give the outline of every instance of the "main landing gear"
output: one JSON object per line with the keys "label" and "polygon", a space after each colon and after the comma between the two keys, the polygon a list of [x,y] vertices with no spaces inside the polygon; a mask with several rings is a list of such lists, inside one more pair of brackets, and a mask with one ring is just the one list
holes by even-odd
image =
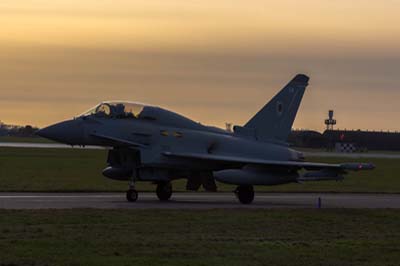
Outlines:
{"label": "main landing gear", "polygon": [[[162,201],[167,201],[171,198],[172,194],[172,186],[171,182],[161,182],[157,184],[157,186],[156,193],[159,200]],[[127,201],[132,202],[136,202],[138,198],[138,193],[133,184],[131,184],[129,189],[126,193],[126,197]]]}
{"label": "main landing gear", "polygon": [[171,182],[161,182],[157,184],[157,187],[156,192],[157,196],[160,201],[167,201],[171,198],[172,194],[172,186]]}
{"label": "main landing gear", "polygon": [[254,191],[253,186],[249,185],[240,185],[242,186],[238,186],[236,190],[234,192],[239,200],[242,204],[250,204],[253,202],[254,198]]}

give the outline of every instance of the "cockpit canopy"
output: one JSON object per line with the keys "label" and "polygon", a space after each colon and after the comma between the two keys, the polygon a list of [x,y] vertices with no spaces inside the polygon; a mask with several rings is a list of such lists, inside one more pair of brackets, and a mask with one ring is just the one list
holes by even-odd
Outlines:
{"label": "cockpit canopy", "polygon": [[129,102],[103,102],[80,115],[81,117],[92,116],[106,118],[113,118],[117,119],[132,118],[132,119],[139,118],[145,107],[145,105],[137,103]]}
{"label": "cockpit canopy", "polygon": [[205,127],[200,124],[193,121],[185,117],[175,113],[158,107],[140,104],[141,103],[129,102],[113,102],[103,102],[91,109],[84,113],[79,116],[82,117],[93,117],[111,119],[137,119],[149,121],[156,121],[161,125],[167,125],[167,126],[184,128],[193,129],[204,129]]}

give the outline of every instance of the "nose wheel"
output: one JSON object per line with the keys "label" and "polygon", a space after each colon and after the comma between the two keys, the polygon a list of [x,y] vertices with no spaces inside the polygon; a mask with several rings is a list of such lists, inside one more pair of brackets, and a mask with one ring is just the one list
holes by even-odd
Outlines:
{"label": "nose wheel", "polygon": [[172,194],[172,186],[171,182],[161,182],[157,184],[157,187],[156,192],[157,196],[160,201],[167,201],[171,198]]}
{"label": "nose wheel", "polygon": [[249,185],[241,185],[243,186],[238,186],[236,190],[234,192],[242,204],[250,204],[253,202],[254,198],[254,191],[253,186]]}
{"label": "nose wheel", "polygon": [[138,198],[138,192],[134,189],[129,189],[126,193],[126,199],[130,202],[136,202]]}

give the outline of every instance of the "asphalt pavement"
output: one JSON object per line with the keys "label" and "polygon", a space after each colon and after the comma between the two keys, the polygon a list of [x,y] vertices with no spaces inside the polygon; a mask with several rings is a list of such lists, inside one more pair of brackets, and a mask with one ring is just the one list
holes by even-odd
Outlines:
{"label": "asphalt pavement", "polygon": [[232,209],[236,208],[245,209],[259,208],[263,209],[284,208],[298,208],[311,209],[319,207],[319,199],[321,208],[370,208],[374,209],[383,208],[400,208],[400,194],[343,194],[321,193],[258,193],[253,204],[249,205],[241,205],[232,193],[175,193],[169,202],[159,202],[155,193],[140,193],[138,201],[134,203],[126,201],[124,193],[96,193],[0,193],[0,209],[62,209],[85,208],[108,209],[226,209],[224,208]]}

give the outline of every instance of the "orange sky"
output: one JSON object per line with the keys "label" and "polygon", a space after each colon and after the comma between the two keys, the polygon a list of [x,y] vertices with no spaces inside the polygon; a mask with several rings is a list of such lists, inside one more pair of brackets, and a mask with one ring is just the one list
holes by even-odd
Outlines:
{"label": "orange sky", "polygon": [[72,117],[103,100],[117,99],[146,102],[169,108],[205,123],[221,126],[226,122],[243,124],[295,74],[301,72],[311,76],[311,82],[295,124],[295,128],[311,128],[321,130],[328,109],[335,109],[339,128],[400,130],[398,119],[400,94],[399,86],[400,82],[400,1],[391,0],[375,1],[301,1],[237,1],[117,0],[50,0],[1,0],[0,5],[0,120],[10,123],[44,125]]}

